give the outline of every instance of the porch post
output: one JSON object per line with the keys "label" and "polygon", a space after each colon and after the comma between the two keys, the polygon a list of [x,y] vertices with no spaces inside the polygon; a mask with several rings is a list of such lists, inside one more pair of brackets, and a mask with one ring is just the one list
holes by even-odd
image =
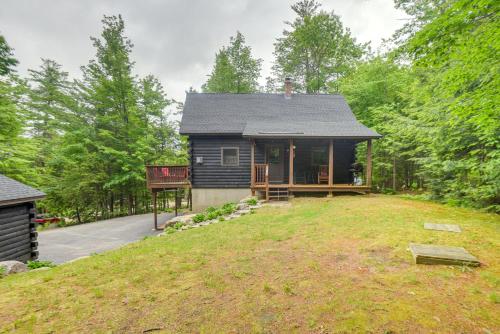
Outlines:
{"label": "porch post", "polygon": [[157,193],[153,188],[152,190],[153,200],[153,204],[154,222],[154,229],[157,230],[158,230],[157,213]]}
{"label": "porch post", "polygon": [[253,139],[250,140],[251,152],[251,185],[250,183],[251,187],[252,196],[256,195],[255,194],[255,188],[254,190],[255,182],[255,140]]}
{"label": "porch post", "polygon": [[366,185],[369,187],[371,187],[372,171],[372,141],[373,140],[369,139],[367,141],[367,159],[366,178]]}
{"label": "porch post", "polygon": [[293,143],[293,139],[289,139],[289,186],[292,186],[294,182],[294,154]]}
{"label": "porch post", "polygon": [[179,215],[178,214],[178,196],[177,189],[176,187],[174,195],[175,197],[175,216]]}
{"label": "porch post", "polygon": [[329,142],[329,161],[328,180],[328,186],[331,187],[333,186],[333,169],[334,171],[333,164],[334,160],[333,149],[333,139],[330,139]]}

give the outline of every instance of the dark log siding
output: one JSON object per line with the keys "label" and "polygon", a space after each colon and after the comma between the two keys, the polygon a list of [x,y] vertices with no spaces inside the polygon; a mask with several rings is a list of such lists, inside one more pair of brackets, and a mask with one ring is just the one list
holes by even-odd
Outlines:
{"label": "dark log siding", "polygon": [[36,241],[37,233],[35,229],[35,225],[32,219],[34,216],[33,203],[23,203],[15,205],[0,207],[0,261],[15,260],[25,262],[31,259],[36,259],[38,254]]}
{"label": "dark log siding", "polygon": [[334,142],[334,178],[333,182],[339,184],[347,184],[353,182],[353,177],[351,172],[349,171],[352,167],[355,161],[355,152],[356,142],[352,140],[338,140]]}
{"label": "dark log siding", "polygon": [[[250,140],[242,137],[202,136],[191,136],[189,142],[191,162],[191,180],[194,188],[250,188]],[[296,152],[294,166],[296,183],[317,183],[316,177],[318,166],[312,166],[311,148],[324,147],[326,161],[328,161],[328,140],[320,139],[295,139]],[[355,140],[334,140],[334,183],[339,184],[352,183],[352,177],[349,171],[355,158]],[[283,183],[288,183],[289,165],[289,145],[288,140],[256,140],[255,157],[255,163],[265,163],[265,145],[280,143],[284,146],[284,178]],[[221,166],[221,151],[221,147],[239,147],[239,166]],[[196,164],[196,157],[203,157],[203,164]]]}
{"label": "dark log siding", "polygon": [[[191,161],[191,179],[193,188],[250,188],[250,166],[251,162],[250,153],[250,140],[240,137],[205,136],[196,137],[192,136],[190,139]],[[222,166],[221,161],[221,147],[239,147],[239,166]],[[203,164],[197,164],[196,162],[196,157],[203,157]]]}

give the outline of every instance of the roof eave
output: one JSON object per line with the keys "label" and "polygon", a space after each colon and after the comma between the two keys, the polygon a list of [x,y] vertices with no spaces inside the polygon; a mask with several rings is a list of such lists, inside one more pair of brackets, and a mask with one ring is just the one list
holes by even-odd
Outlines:
{"label": "roof eave", "polygon": [[0,201],[0,206],[4,206],[16,204],[32,202],[38,200],[44,199],[47,196],[45,195],[41,195],[39,196],[35,196],[22,198],[18,198],[9,200],[6,200]]}
{"label": "roof eave", "polygon": [[245,138],[295,138],[312,139],[316,138],[325,139],[362,139],[360,140],[369,139],[379,139],[383,137],[381,135],[361,136],[320,136],[308,135],[286,134],[281,135],[273,134],[256,134],[258,135],[252,134],[243,134],[242,136]]}

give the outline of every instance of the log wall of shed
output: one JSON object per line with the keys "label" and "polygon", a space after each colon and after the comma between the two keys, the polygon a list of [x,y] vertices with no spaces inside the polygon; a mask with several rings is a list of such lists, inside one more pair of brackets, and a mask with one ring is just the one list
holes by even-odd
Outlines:
{"label": "log wall of shed", "polygon": [[15,260],[25,262],[37,258],[37,247],[35,225],[32,221],[34,217],[34,204],[30,202],[13,205],[0,207],[0,261]]}

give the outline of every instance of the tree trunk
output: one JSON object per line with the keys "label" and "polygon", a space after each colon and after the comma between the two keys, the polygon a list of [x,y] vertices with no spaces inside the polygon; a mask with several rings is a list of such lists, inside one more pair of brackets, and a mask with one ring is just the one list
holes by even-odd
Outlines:
{"label": "tree trunk", "polygon": [[132,208],[133,202],[132,204],[133,198],[133,196],[130,192],[128,195],[128,215],[132,215]]}
{"label": "tree trunk", "polygon": [[78,223],[79,224],[81,224],[82,223],[80,213],[79,208],[80,207],[76,206],[76,215]]}
{"label": "tree trunk", "polygon": [[393,160],[393,164],[392,187],[395,192],[396,190],[396,158],[394,155]]}

